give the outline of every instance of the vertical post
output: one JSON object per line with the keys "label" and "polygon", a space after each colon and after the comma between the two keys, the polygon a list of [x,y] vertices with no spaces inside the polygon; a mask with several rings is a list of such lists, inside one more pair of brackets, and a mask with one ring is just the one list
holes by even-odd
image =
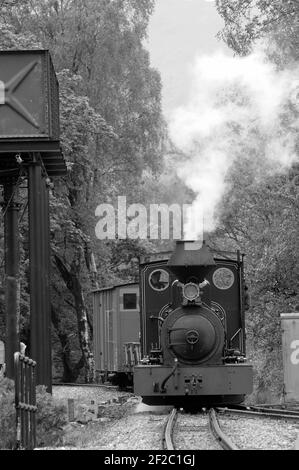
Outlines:
{"label": "vertical post", "polygon": [[241,324],[242,332],[240,336],[240,341],[241,341],[240,345],[241,351],[245,356],[246,354],[246,333],[245,310],[245,288],[246,282],[245,284],[244,263],[244,259],[245,255],[243,253],[241,256],[240,250],[237,251],[239,270],[240,268],[240,274],[239,278],[240,286],[239,290],[240,294],[240,304]]}
{"label": "vertical post", "polygon": [[35,407],[35,411],[33,412],[32,421],[32,425],[33,443],[33,448],[37,447],[36,446],[36,414],[37,410],[36,405],[36,364],[34,361],[32,369],[32,389],[31,404]]}
{"label": "vertical post", "polygon": [[74,399],[68,399],[68,418],[69,422],[74,422],[75,420],[75,410]]}
{"label": "vertical post", "polygon": [[30,300],[31,322],[31,356],[37,363],[36,378],[38,384],[46,385],[48,393],[52,391],[50,333],[49,276],[48,272],[49,266],[49,242],[49,225],[46,220],[48,220],[48,202],[45,183],[41,167],[36,157],[28,169],[29,193],[29,238],[30,260]]}
{"label": "vertical post", "polygon": [[[29,398],[30,376],[30,367],[28,361],[25,359],[23,363],[24,369],[24,403],[29,404],[30,402]],[[29,425],[30,427],[30,412],[28,408],[24,410],[25,416],[25,448],[27,449],[29,448],[30,430]]]}
{"label": "vertical post", "polygon": [[6,327],[5,355],[6,365],[6,374],[10,379],[14,379],[14,353],[19,350],[19,315],[20,289],[19,266],[19,234],[18,217],[19,205],[17,202],[17,186],[11,181],[5,183],[4,187],[5,217],[5,295]]}
{"label": "vertical post", "polygon": [[21,445],[21,419],[19,403],[20,403],[20,367],[19,354],[17,351],[14,355],[15,371],[15,397],[16,419],[16,449],[20,449]]}
{"label": "vertical post", "polygon": [[44,265],[45,287],[44,305],[45,311],[45,331],[46,355],[48,363],[47,369],[49,378],[48,380],[49,384],[48,388],[48,392],[52,393],[52,357],[51,350],[52,352],[51,343],[51,297],[50,293],[51,289],[50,274],[50,253],[51,249],[50,244],[50,227],[49,204],[49,192],[48,187],[45,176],[42,180],[43,205],[42,214],[44,221],[43,225],[44,231],[43,235],[44,245],[43,253],[44,257]]}
{"label": "vertical post", "polygon": [[21,448],[25,448],[25,414],[26,412],[23,405],[24,405],[25,401],[25,385],[24,366],[25,366],[24,362],[20,360],[21,355],[20,357],[19,355],[20,367],[20,400],[19,404],[20,412],[21,434]]}

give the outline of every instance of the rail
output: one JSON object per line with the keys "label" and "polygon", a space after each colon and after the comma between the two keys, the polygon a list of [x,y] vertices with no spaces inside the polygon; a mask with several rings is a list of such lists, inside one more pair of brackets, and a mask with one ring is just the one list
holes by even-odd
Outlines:
{"label": "rail", "polygon": [[172,438],[174,425],[177,418],[177,409],[174,408],[169,415],[164,429],[162,441],[162,446],[164,450],[175,450],[175,449]]}
{"label": "rail", "polygon": [[218,422],[216,413],[214,409],[210,409],[209,412],[209,418],[211,431],[215,438],[219,443],[224,450],[238,450],[238,447],[233,443],[229,437],[224,434],[220,427]]}
{"label": "rail", "polygon": [[235,407],[224,407],[226,408],[218,407],[217,410],[219,412],[231,414],[236,414],[245,416],[266,417],[270,418],[279,419],[292,420],[299,421],[299,413],[295,411],[286,410],[280,409],[270,409],[260,408],[257,406],[244,406],[240,405]]}

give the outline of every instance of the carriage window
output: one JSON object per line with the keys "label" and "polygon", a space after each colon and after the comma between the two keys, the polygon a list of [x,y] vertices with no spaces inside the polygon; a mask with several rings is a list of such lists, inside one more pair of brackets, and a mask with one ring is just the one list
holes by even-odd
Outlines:
{"label": "carriage window", "polygon": [[126,310],[136,310],[137,308],[137,294],[135,293],[127,293],[123,294],[123,309]]}
{"label": "carriage window", "polygon": [[153,271],[150,275],[149,281],[150,285],[154,290],[159,291],[163,291],[167,289],[169,285],[169,273],[166,271],[162,269],[158,269]]}

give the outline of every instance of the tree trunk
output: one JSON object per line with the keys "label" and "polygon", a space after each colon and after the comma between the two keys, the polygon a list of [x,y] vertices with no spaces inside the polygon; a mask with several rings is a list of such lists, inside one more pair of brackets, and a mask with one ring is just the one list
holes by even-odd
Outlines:
{"label": "tree trunk", "polygon": [[[90,245],[90,243],[86,242],[84,251],[86,267],[87,267],[89,275],[91,285],[93,290],[95,290],[99,289],[98,277],[98,273],[96,264],[94,254]],[[93,340],[93,324],[87,311],[87,319],[91,335],[91,340]]]}
{"label": "tree trunk", "polygon": [[57,335],[60,341],[62,349],[62,356],[61,356],[63,368],[63,372],[62,383],[71,383],[76,382],[81,370],[84,365],[84,359],[82,355],[80,359],[77,363],[73,365],[71,359],[71,349],[68,335],[63,328],[61,322],[59,315],[56,309],[51,304],[51,319]]}
{"label": "tree trunk", "polygon": [[72,291],[74,297],[77,315],[78,327],[79,340],[81,349],[85,362],[85,383],[94,383],[94,361],[93,354],[90,347],[90,342],[88,324],[87,314],[87,310],[83,293],[81,285],[78,278],[74,276],[73,281],[73,293]]}
{"label": "tree trunk", "polygon": [[73,269],[68,269],[63,261],[55,254],[55,263],[67,287],[72,294],[74,298],[77,317],[79,342],[85,367],[85,382],[90,383],[94,382],[94,363],[93,354],[90,345],[90,339],[87,316],[87,310],[83,293],[82,287],[77,274]]}

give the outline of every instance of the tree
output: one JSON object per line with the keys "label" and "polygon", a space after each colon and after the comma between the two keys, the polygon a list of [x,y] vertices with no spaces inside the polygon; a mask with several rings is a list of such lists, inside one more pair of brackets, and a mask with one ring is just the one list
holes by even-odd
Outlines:
{"label": "tree", "polygon": [[271,388],[276,392],[282,392],[282,380],[281,335],[279,314],[285,311],[292,311],[298,303],[299,294],[298,289],[298,227],[298,187],[295,182],[299,172],[298,163],[298,137],[296,132],[298,116],[298,110],[296,94],[298,90],[298,81],[294,72],[298,67],[298,27],[299,5],[297,1],[263,0],[217,0],[217,10],[226,23],[219,35],[237,55],[246,56],[261,46],[266,53],[265,59],[279,71],[293,78],[289,83],[289,88],[294,87],[293,97],[286,101],[280,110],[275,131],[270,134],[280,143],[292,135],[294,161],[291,166],[274,171],[271,165],[264,163],[266,137],[260,128],[253,126],[248,133],[251,139],[243,140],[239,134],[239,155],[227,177],[227,191],[219,210],[221,226],[216,232],[214,241],[221,246],[228,246],[241,249],[247,253],[247,276],[251,291],[252,305],[247,318],[248,336],[253,347],[253,356],[257,371],[256,381],[257,389]]}
{"label": "tree", "polygon": [[[282,392],[282,367],[280,313],[293,311],[299,300],[298,284],[299,270],[299,262],[298,219],[299,215],[298,192],[294,177],[299,174],[299,168],[294,165],[293,170],[274,175],[270,164],[261,166],[260,160],[261,154],[247,150],[248,157],[237,161],[227,177],[227,191],[219,209],[220,225],[213,238],[213,242],[216,246],[228,249],[240,249],[245,254],[246,277],[251,297],[251,307],[247,315],[247,338],[253,351],[251,356],[257,369],[256,380],[257,390],[271,389],[274,394]],[[271,368],[268,364],[272,361]]]}
{"label": "tree", "polygon": [[149,56],[142,44],[153,8],[154,2],[142,0],[59,0],[20,0],[16,2],[0,2],[2,36],[1,41],[2,48],[50,48],[60,83],[61,113],[61,141],[68,168],[68,176],[56,182],[50,198],[51,209],[52,283],[53,290],[52,305],[52,319],[55,348],[62,360],[64,369],[63,380],[76,380],[84,365],[86,382],[92,380],[93,366],[91,349],[92,327],[90,304],[87,294],[92,288],[134,276],[134,266],[124,271],[120,269],[123,258],[127,260],[146,248],[141,242],[129,243],[120,257],[118,249],[119,241],[97,241],[94,232],[95,225],[94,210],[100,202],[114,202],[118,195],[127,195],[130,200],[142,192],[142,175],[145,170],[153,171],[153,177],[162,170],[160,162],[167,130],[161,112],[161,84],[159,74],[150,67]]}
{"label": "tree", "polygon": [[229,47],[233,49],[238,55],[247,55],[256,41],[260,39],[268,39],[269,54],[279,63],[285,64],[291,60],[298,60],[298,39],[299,25],[298,21],[299,11],[299,3],[295,0],[289,0],[285,1],[277,0],[217,0],[216,3],[218,12],[223,18],[225,22],[225,28],[219,33],[219,37],[225,41]]}

